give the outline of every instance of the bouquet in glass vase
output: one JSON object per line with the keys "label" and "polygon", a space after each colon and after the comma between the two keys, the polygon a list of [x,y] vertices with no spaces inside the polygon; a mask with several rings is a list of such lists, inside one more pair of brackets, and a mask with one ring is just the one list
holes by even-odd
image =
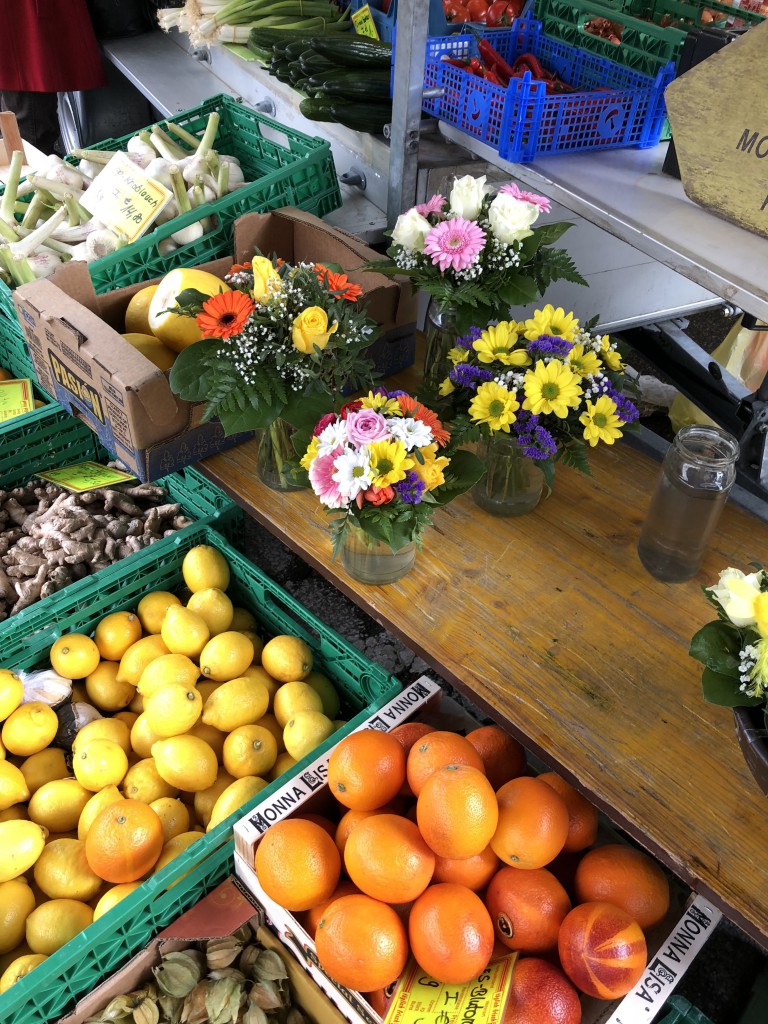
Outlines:
{"label": "bouquet in glass vase", "polygon": [[456,440],[482,440],[487,473],[472,492],[478,505],[497,515],[514,515],[530,511],[539,500],[544,484],[551,491],[557,461],[589,473],[588,451],[599,443],[612,444],[638,420],[638,411],[628,395],[635,389],[625,375],[621,356],[608,337],[582,329],[572,313],[548,305],[524,322],[504,321],[485,327],[471,327],[449,352],[450,370],[438,389],[448,404],[444,417],[449,420]]}
{"label": "bouquet in glass vase", "polygon": [[386,275],[409,277],[414,290],[421,289],[430,295],[425,331],[427,346],[424,375],[425,393],[432,396],[447,370],[446,354],[457,336],[466,332],[471,325],[508,317],[511,308],[532,304],[552,282],[562,279],[586,285],[566,250],[551,247],[571,225],[561,221],[534,227],[540,215],[550,211],[549,199],[523,190],[512,182],[493,190],[486,184],[486,176],[475,178],[469,175],[454,179],[448,198],[434,194],[426,203],[417,205],[400,215],[391,233],[392,243],[387,252],[388,259],[370,262],[366,268]]}
{"label": "bouquet in glass vase", "polygon": [[[334,559],[341,552],[342,562],[354,578],[371,583],[391,582],[403,575],[412,565],[423,534],[435,510],[470,488],[484,472],[482,464],[472,452],[458,450],[450,444],[450,434],[433,411],[406,393],[380,388],[342,406],[339,412],[329,412],[317,422],[300,462],[316,495],[329,512]],[[296,437],[297,451],[303,446]]]}

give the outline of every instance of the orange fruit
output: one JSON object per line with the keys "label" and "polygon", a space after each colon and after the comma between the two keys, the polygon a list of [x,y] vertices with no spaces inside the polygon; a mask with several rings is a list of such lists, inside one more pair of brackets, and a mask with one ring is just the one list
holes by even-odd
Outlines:
{"label": "orange fruit", "polygon": [[303,813],[302,816],[305,820],[312,821],[321,826],[328,833],[331,838],[335,840],[337,824],[327,817],[323,815],[311,813]]}
{"label": "orange fruit", "polygon": [[498,824],[498,806],[493,788],[483,773],[475,768],[461,764],[449,764],[438,769],[425,779],[417,800],[416,814],[418,826],[427,844],[437,855],[459,859],[479,855],[489,844]]}
{"label": "orange fruit", "polygon": [[456,733],[436,730],[425,736],[411,747],[407,757],[407,780],[412,791],[417,797],[426,778],[437,769],[446,765],[470,765],[485,774],[483,761],[479,754],[468,740]]}
{"label": "orange fruit", "polygon": [[500,860],[489,845],[480,853],[471,857],[462,859],[436,857],[433,878],[433,882],[447,882],[463,885],[477,892],[485,888],[501,865]]}
{"label": "orange fruit", "polygon": [[513,969],[508,998],[504,1011],[503,1024],[581,1024],[582,1008],[578,993],[562,971],[549,961],[534,957],[526,957],[517,960]]}
{"label": "orange fruit", "polygon": [[479,896],[467,887],[448,883],[430,885],[411,907],[408,925],[408,934],[412,953],[419,966],[434,979],[445,984],[463,984],[477,977],[489,963],[494,947],[494,930],[490,915]]}
{"label": "orange fruit", "polygon": [[504,783],[523,774],[526,769],[526,753],[522,745],[498,725],[493,724],[480,727],[467,733],[466,738],[475,748],[482,758],[486,774],[494,789],[498,790]]}
{"label": "orange fruit", "polygon": [[593,845],[597,837],[598,819],[597,808],[565,780],[553,772],[540,773],[537,778],[551,786],[563,799],[569,812],[569,827],[567,839],[563,849],[566,853],[584,850]]}
{"label": "orange fruit", "polygon": [[664,918],[669,910],[670,896],[668,879],[659,865],[648,855],[632,847],[621,844],[607,844],[586,852],[576,868],[574,887],[577,902],[600,901],[611,903],[625,911],[646,931],[652,928]]}
{"label": "orange fruit", "polygon": [[329,898],[311,909],[298,915],[298,919],[311,938],[315,938],[317,927],[330,904],[343,896],[359,894],[360,890],[351,881],[343,879],[338,884]]}
{"label": "orange fruit", "polygon": [[490,842],[493,849],[503,862],[517,868],[530,869],[545,867],[561,852],[567,838],[569,821],[568,810],[562,797],[549,786],[535,778],[521,776],[505,784],[496,794],[499,807],[499,815],[497,829]]}
{"label": "orange fruit", "polygon": [[317,928],[315,938],[317,958],[321,967],[331,979],[351,990],[368,991],[383,988],[395,981],[403,971],[408,957],[408,941],[405,926],[393,908],[364,894],[342,896],[329,905]]}
{"label": "orange fruit", "polygon": [[373,810],[382,806],[396,796],[405,780],[406,754],[401,744],[389,734],[373,729],[364,729],[344,737],[333,750],[329,758],[327,780],[331,792],[342,805],[354,810]]}
{"label": "orange fruit", "polygon": [[623,910],[606,902],[587,902],[577,906],[567,914],[561,925],[558,938],[558,952],[563,970],[578,990],[599,999],[615,1000],[626,995],[642,977],[647,965],[647,950],[642,928]]}
{"label": "orange fruit", "polygon": [[320,903],[328,900],[338,883],[341,870],[341,859],[334,841],[320,824],[300,818],[288,818],[274,824],[264,835],[256,848],[254,864],[260,883],[269,897],[286,909],[294,912],[309,910]]}
{"label": "orange fruit", "polygon": [[529,954],[542,954],[556,948],[560,924],[571,908],[571,902],[565,889],[552,873],[543,868],[527,870],[506,866],[499,870],[488,885],[484,900],[493,921],[496,937],[510,949]]}
{"label": "orange fruit", "polygon": [[362,892],[385,903],[401,903],[413,901],[425,890],[433,875],[435,858],[432,851],[422,837],[416,824],[401,816],[393,814],[376,814],[359,823],[349,834],[344,851],[344,866],[351,880]]}
{"label": "orange fruit", "polygon": [[139,879],[151,870],[161,853],[164,843],[164,833],[160,818],[149,805],[137,800],[125,799],[109,805],[97,815],[88,830],[85,841],[86,858],[91,869],[106,881],[116,883],[131,882]]}
{"label": "orange fruit", "polygon": [[385,813],[384,809],[376,809],[368,811],[361,811],[349,809],[343,814],[336,827],[335,834],[335,841],[341,855],[343,857],[347,841],[352,831],[362,822],[373,816],[383,813]]}
{"label": "orange fruit", "polygon": [[[413,744],[429,733],[436,731],[435,727],[423,722],[406,722],[392,729],[390,734],[402,744],[407,756]],[[408,796],[413,796],[413,793],[406,779],[401,790],[401,795]]]}

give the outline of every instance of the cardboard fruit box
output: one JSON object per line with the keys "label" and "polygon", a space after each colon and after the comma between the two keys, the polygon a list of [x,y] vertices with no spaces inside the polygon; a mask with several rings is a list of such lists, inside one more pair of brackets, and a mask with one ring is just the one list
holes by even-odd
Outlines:
{"label": "cardboard fruit box", "polygon": [[313,1024],[344,1024],[343,1018],[306,972],[299,965],[282,944],[265,925],[263,913],[247,897],[234,878],[230,877],[151,940],[145,948],[78,1002],[74,1010],[59,1020],[61,1024],[80,1024],[98,1015],[114,997],[134,991],[152,979],[152,968],[160,962],[161,954],[181,950],[206,939],[227,937],[246,924],[250,925],[259,944],[277,953],[285,965],[288,975],[292,1004],[298,1006]]}
{"label": "cardboard fruit box", "polygon": [[[40,384],[70,413],[82,419],[98,435],[100,442],[143,481],[153,480],[246,440],[251,434],[225,436],[219,422],[201,423],[204,404],[184,402],[172,393],[166,375],[121,337],[126,307],[134,294],[159,278],[97,296],[85,263],[73,262],[51,277],[15,289],[14,302]],[[400,284],[377,274],[364,273],[356,268],[379,255],[348,233],[327,225],[314,215],[290,207],[273,213],[244,215],[234,223],[234,255],[204,264],[200,268],[222,278],[234,263],[249,259],[256,248],[267,254],[275,253],[287,261],[316,260],[341,264],[353,282],[363,287],[369,314],[383,329],[376,344],[380,372],[392,372],[410,362],[392,366],[394,349],[402,357],[404,339],[415,339],[415,301]]]}

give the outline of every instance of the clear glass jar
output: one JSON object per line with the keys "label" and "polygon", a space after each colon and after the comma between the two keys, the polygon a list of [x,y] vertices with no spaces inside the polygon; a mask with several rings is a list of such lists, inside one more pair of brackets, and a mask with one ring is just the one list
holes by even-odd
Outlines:
{"label": "clear glass jar", "polygon": [[409,543],[395,552],[390,546],[379,540],[372,537],[355,525],[347,528],[343,541],[340,554],[343,567],[357,581],[371,585],[384,585],[394,583],[408,573],[415,563],[416,555],[416,543]]}
{"label": "clear glass jar", "polygon": [[536,461],[525,456],[516,439],[505,435],[495,435],[487,440],[479,453],[486,465],[486,472],[471,490],[473,501],[485,511],[493,515],[504,517],[523,515],[532,511],[538,505],[543,491],[544,475]]}
{"label": "clear glass jar", "polygon": [[262,431],[257,452],[257,469],[259,477],[267,486],[275,490],[288,491],[302,489],[302,485],[293,478],[290,464],[296,457],[291,440],[295,428],[279,416],[266,428]]}
{"label": "clear glass jar", "polygon": [[423,393],[430,398],[438,395],[439,386],[447,376],[453,365],[448,358],[448,352],[455,346],[458,335],[454,308],[450,306],[441,309],[435,299],[431,298],[427,308],[425,324],[425,356],[423,376]]}
{"label": "clear glass jar", "polygon": [[709,541],[715,529],[736,474],[736,465],[740,451],[737,439],[718,427],[706,425],[691,425],[683,428],[678,432],[663,461],[661,470],[638,541],[638,554],[643,565],[652,576],[666,582],[681,582],[691,579],[698,572]]}

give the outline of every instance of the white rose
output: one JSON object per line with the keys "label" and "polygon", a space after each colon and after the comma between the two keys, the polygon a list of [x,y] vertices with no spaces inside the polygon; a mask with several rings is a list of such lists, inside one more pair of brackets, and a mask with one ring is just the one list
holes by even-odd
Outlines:
{"label": "white rose", "polygon": [[426,236],[433,227],[428,220],[414,209],[410,209],[398,217],[392,233],[392,241],[406,249],[423,253]]}
{"label": "white rose", "polygon": [[488,213],[491,230],[494,236],[505,244],[523,240],[533,234],[531,226],[540,215],[536,205],[520,200],[509,194],[499,192],[491,203]]}
{"label": "white rose", "polygon": [[731,622],[739,628],[755,625],[756,621],[754,611],[755,598],[760,594],[760,576],[757,572],[746,575],[739,569],[729,568],[720,573],[718,584],[708,589],[718,602]]}
{"label": "white rose", "polygon": [[476,220],[481,208],[485,190],[486,176],[477,178],[468,175],[454,179],[454,184],[449,197],[449,206],[452,213],[468,220]]}

